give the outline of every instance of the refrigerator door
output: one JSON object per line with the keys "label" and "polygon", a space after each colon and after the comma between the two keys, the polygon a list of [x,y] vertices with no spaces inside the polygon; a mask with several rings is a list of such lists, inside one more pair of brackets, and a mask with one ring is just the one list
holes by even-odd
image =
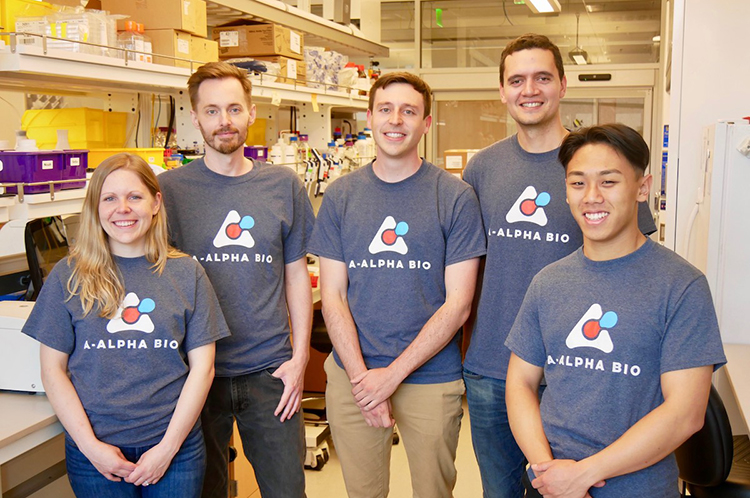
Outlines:
{"label": "refrigerator door", "polygon": [[710,177],[711,207],[708,238],[706,274],[713,294],[722,335],[724,342],[750,344],[750,321],[747,316],[750,305],[750,159],[738,151],[742,143],[750,137],[750,125],[738,124],[718,124],[716,128],[716,141],[713,150],[713,170]]}

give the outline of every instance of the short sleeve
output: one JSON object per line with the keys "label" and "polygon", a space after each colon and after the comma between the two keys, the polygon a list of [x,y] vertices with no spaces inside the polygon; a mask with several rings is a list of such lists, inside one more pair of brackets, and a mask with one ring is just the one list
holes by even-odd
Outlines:
{"label": "short sleeve", "polygon": [[477,160],[476,155],[468,161],[463,174],[463,180],[474,188],[475,192],[477,188],[477,183],[475,161]]}
{"label": "short sleeve", "polygon": [[[60,261],[49,275],[36,301],[31,313],[22,330],[23,333],[56,350],[69,355],[74,352],[76,341],[72,317],[66,305],[68,294],[64,284],[61,280],[59,265],[67,264],[67,260]],[[69,302],[75,304],[81,302],[75,295]]]}
{"label": "short sleeve", "polygon": [[667,320],[661,347],[661,364],[660,373],[703,366],[713,365],[715,370],[727,362],[724,354],[716,315],[708,284],[705,276],[701,275],[686,288]]}
{"label": "short sleeve", "polygon": [[294,178],[294,189],[292,223],[288,228],[284,236],[284,260],[286,265],[298,260],[306,255],[308,251],[308,244],[312,234],[315,218],[310,200],[303,186],[298,178]]}
{"label": "short sleeve", "polygon": [[447,266],[486,254],[486,240],[478,201],[473,189],[467,188],[458,198],[455,206],[450,230],[446,238],[445,266]]}
{"label": "short sleeve", "polygon": [[185,341],[185,352],[229,336],[230,333],[215,293],[202,267],[196,263],[197,270],[196,279],[195,300],[191,315],[186,322]]}
{"label": "short sleeve", "polygon": [[505,342],[506,346],[521,359],[535,366],[544,367],[546,359],[546,350],[544,345],[539,316],[539,307],[540,301],[537,290],[538,286],[536,277],[530,285],[510,332]]}
{"label": "short sleeve", "polygon": [[344,261],[344,257],[341,239],[341,235],[340,214],[337,210],[337,206],[334,183],[328,190],[324,198],[317,217],[310,246],[310,252],[319,256],[339,261]]}

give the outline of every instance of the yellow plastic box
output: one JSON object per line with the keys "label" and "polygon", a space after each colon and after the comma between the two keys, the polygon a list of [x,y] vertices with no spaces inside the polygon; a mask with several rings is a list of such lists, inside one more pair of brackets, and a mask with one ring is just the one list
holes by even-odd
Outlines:
{"label": "yellow plastic box", "polygon": [[62,109],[26,110],[22,119],[22,129],[26,131],[28,137],[37,141],[37,146],[41,149],[54,149],[57,142],[57,129],[68,129],[68,140],[72,149],[84,149],[121,147],[126,143],[127,113],[121,112],[106,112],[100,109],[84,108],[66,108]]}
{"label": "yellow plastic box", "polygon": [[99,149],[90,149],[88,159],[88,168],[95,168],[103,161],[109,157],[119,153],[126,153],[138,155],[150,164],[157,166],[163,167],[164,163],[164,149],[160,148],[103,148]]}

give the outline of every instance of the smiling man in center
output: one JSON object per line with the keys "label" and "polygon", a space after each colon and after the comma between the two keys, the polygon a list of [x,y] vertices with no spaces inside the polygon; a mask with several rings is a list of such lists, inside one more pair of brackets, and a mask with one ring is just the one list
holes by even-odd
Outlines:
{"label": "smiling man in center", "polygon": [[410,73],[390,73],[379,78],[371,89],[367,117],[378,150],[374,162],[337,180],[326,191],[309,250],[320,256],[322,311],[335,350],[325,363],[328,380],[326,396],[328,416],[349,497],[386,497],[389,489],[389,464],[394,420],[398,424],[407,454],[415,496],[450,497],[456,481],[455,458],[462,411],[461,355],[456,334],[470,312],[480,257],[486,250],[477,197],[468,185],[419,157],[418,145],[431,126],[431,91],[425,82]]}

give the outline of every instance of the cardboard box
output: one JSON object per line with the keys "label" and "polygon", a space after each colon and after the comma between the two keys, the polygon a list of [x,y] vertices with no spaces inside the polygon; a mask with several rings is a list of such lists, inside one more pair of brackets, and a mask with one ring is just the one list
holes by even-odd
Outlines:
{"label": "cardboard box", "polygon": [[479,149],[452,149],[444,151],[444,167],[446,170],[457,171],[463,170],[468,162]]}
{"label": "cardboard box", "polygon": [[306,64],[302,61],[287,58],[287,57],[278,56],[276,57],[254,57],[258,60],[266,61],[280,64],[280,69],[277,82],[293,84],[297,80],[301,80],[300,85],[305,87],[306,73]]}
{"label": "cardboard box", "polygon": [[240,20],[213,29],[213,39],[219,43],[219,54],[222,59],[241,57],[272,56],[283,56],[301,61],[304,57],[304,39],[302,34],[281,26],[273,24],[255,23],[251,21]]}
{"label": "cardboard box", "polygon": [[191,49],[192,59],[201,62],[214,62],[219,60],[218,47],[218,43],[212,40],[195,36],[191,36]]}
{"label": "cardboard box", "polygon": [[[108,11],[112,14],[122,14],[130,16],[128,20],[144,24],[146,29],[175,29],[185,31],[203,37],[207,37],[207,28],[206,5],[204,0],[101,0],[102,9]],[[118,30],[124,30],[124,21],[118,21]]]}
{"label": "cardboard box", "polygon": [[176,60],[157,56],[163,55],[185,59],[192,59],[191,46],[191,35],[185,32],[172,29],[147,29],[144,34],[151,38],[153,57],[153,63],[158,64],[179,67],[191,68],[191,64],[187,61]]}

